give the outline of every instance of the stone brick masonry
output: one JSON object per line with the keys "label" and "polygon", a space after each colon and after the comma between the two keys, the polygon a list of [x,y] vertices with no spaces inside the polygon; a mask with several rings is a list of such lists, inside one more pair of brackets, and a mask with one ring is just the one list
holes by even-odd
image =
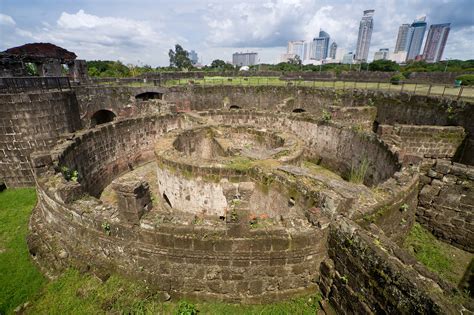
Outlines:
{"label": "stone brick masonry", "polygon": [[435,165],[427,171],[426,176],[422,176],[422,181],[423,185],[419,197],[419,203],[417,211],[417,220],[439,238],[467,251],[474,252],[474,244],[473,240],[474,230],[474,167],[442,160],[437,160]]}
{"label": "stone brick masonry", "polygon": [[54,146],[63,133],[73,132],[80,129],[79,112],[75,94],[71,92],[38,92],[26,94],[10,94],[0,95],[0,178],[3,178],[8,187],[33,186],[34,181],[29,162],[29,155],[34,151],[48,150]]}

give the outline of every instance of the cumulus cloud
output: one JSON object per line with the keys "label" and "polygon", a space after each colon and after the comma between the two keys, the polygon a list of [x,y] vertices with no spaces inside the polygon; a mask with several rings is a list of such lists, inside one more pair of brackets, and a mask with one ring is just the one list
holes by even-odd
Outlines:
{"label": "cumulus cloud", "polygon": [[[472,14],[472,0],[366,0],[244,0],[238,1],[216,0],[188,0],[158,3],[148,0],[137,0],[133,3],[119,2],[114,6],[106,5],[99,1],[87,4],[87,10],[80,9],[85,0],[75,0],[76,10],[63,12],[61,8],[42,6],[25,7],[23,12],[17,7],[18,16],[10,12],[0,14],[1,49],[33,41],[49,41],[76,52],[80,58],[93,59],[120,59],[137,64],[137,60],[154,65],[166,65],[168,61],[167,51],[178,42],[188,49],[195,49],[207,64],[216,58],[230,60],[233,52],[249,50],[257,51],[262,62],[275,62],[284,51],[288,41],[302,39],[309,40],[318,35],[319,30],[323,29],[331,35],[331,40],[337,42],[339,47],[350,51],[355,48],[360,20],[365,9],[375,9],[374,27],[369,58],[380,48],[394,48],[399,25],[410,23],[419,15],[427,15],[428,24],[451,22],[452,28],[444,56],[450,58],[472,58],[474,37]],[[48,18],[44,18],[42,12],[48,12]],[[33,8],[36,14],[30,13]]]}
{"label": "cumulus cloud", "polygon": [[157,29],[156,26],[147,21],[142,21],[118,17],[102,17],[84,12],[84,10],[80,10],[72,14],[65,12],[61,14],[55,25],[51,26],[44,24],[43,31],[37,35],[41,40],[69,44],[69,47],[83,51],[87,54],[94,52],[116,57],[121,49],[132,51],[141,51],[159,46],[170,45],[172,39]]}
{"label": "cumulus cloud", "polygon": [[55,23],[43,22],[41,26],[31,31],[15,28],[15,34],[26,39],[42,42],[51,42],[77,53],[80,58],[93,59],[109,59],[135,63],[139,61],[147,63],[152,60],[152,56],[156,56],[170,48],[177,40],[166,34],[159,29],[162,25],[148,21],[144,21],[120,17],[99,16],[87,13],[82,9],[74,13],[62,12]]}
{"label": "cumulus cloud", "polygon": [[17,24],[11,16],[0,13],[0,25],[13,26]]}

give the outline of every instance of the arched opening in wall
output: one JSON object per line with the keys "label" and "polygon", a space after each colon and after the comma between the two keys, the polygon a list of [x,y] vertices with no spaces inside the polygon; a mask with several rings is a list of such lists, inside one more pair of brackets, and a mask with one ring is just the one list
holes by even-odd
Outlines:
{"label": "arched opening in wall", "polygon": [[302,113],[306,112],[306,110],[302,108],[297,108],[292,111],[294,113]]}
{"label": "arched opening in wall", "polygon": [[165,193],[162,194],[163,198],[167,204],[168,204],[171,209],[172,207],[172,205],[169,199]]}
{"label": "arched opening in wall", "polygon": [[100,110],[93,114],[93,116],[91,118],[91,127],[113,121],[114,120],[116,116],[112,111],[108,110]]}
{"label": "arched opening in wall", "polygon": [[379,122],[375,120],[374,121],[372,126],[372,130],[374,133],[378,133],[377,132],[379,126]]}
{"label": "arched opening in wall", "polygon": [[236,105],[232,105],[228,108],[231,110],[237,110],[242,108]]}
{"label": "arched opening in wall", "polygon": [[161,100],[163,96],[163,93],[155,92],[146,92],[136,95],[135,98],[137,100],[146,101],[152,99],[159,99]]}

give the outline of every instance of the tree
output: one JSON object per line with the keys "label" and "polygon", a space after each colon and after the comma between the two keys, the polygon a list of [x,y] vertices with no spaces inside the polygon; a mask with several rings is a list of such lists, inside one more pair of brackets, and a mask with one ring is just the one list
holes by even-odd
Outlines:
{"label": "tree", "polygon": [[388,60],[376,60],[369,64],[369,66],[368,66],[370,71],[378,71],[391,72],[398,71],[400,68],[398,64],[396,62]]}
{"label": "tree", "polygon": [[213,60],[210,66],[210,68],[214,69],[225,70],[234,70],[234,66],[231,64],[225,62],[225,61],[218,59],[214,60]]}
{"label": "tree", "polygon": [[300,66],[302,62],[299,56],[297,55],[296,54],[294,58],[290,58],[288,61],[288,63],[292,65],[296,65]]}
{"label": "tree", "polygon": [[187,69],[192,68],[192,64],[187,51],[183,49],[181,45],[177,44],[175,46],[175,50],[171,49],[169,50],[170,66],[172,67],[176,67],[179,69],[183,69],[183,68]]}

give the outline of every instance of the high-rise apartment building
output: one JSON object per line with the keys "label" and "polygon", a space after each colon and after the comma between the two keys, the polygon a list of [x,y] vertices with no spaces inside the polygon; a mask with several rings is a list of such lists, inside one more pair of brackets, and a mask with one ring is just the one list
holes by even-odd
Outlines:
{"label": "high-rise apartment building", "polygon": [[355,58],[357,60],[363,61],[367,61],[372,33],[373,31],[373,17],[375,10],[365,10],[360,24],[357,43]]}
{"label": "high-rise apartment building", "polygon": [[415,60],[418,55],[420,55],[422,45],[427,24],[426,21],[426,17],[423,17],[417,20],[416,20],[411,24],[410,29],[408,35],[407,61],[411,60]]}
{"label": "high-rise apartment building", "polygon": [[375,52],[374,55],[374,61],[377,60],[387,60],[389,56],[389,49],[387,48],[382,48],[378,50],[380,51]]}
{"label": "high-rise apartment building", "polygon": [[288,44],[287,50],[287,54],[291,54],[299,56],[299,57],[302,61],[304,58],[304,44],[305,44],[303,40],[297,40],[295,41],[289,41]]}
{"label": "high-rise apartment building", "polygon": [[447,40],[450,30],[450,23],[443,24],[435,24],[431,25],[428,34],[423,53],[423,59],[428,62],[437,62],[441,60]]}
{"label": "high-rise apartment building", "polygon": [[318,37],[313,39],[313,43],[314,47],[313,50],[313,54],[314,54],[312,59],[318,60],[322,60],[327,58],[329,50],[329,47],[330,35],[321,29]]}
{"label": "high-rise apartment building", "polygon": [[241,53],[243,52],[237,53],[237,52],[232,55],[232,61],[233,65],[238,66],[248,66],[257,64],[258,57],[257,56],[259,55],[255,52],[251,52]]}
{"label": "high-rise apartment building", "polygon": [[394,51],[394,53],[398,53],[400,51],[407,51],[408,41],[408,36],[410,28],[410,24],[402,24],[399,28],[397,39]]}
{"label": "high-rise apartment building", "polygon": [[336,59],[337,47],[338,47],[336,42],[333,42],[330,46],[329,54],[329,58],[334,59]]}

